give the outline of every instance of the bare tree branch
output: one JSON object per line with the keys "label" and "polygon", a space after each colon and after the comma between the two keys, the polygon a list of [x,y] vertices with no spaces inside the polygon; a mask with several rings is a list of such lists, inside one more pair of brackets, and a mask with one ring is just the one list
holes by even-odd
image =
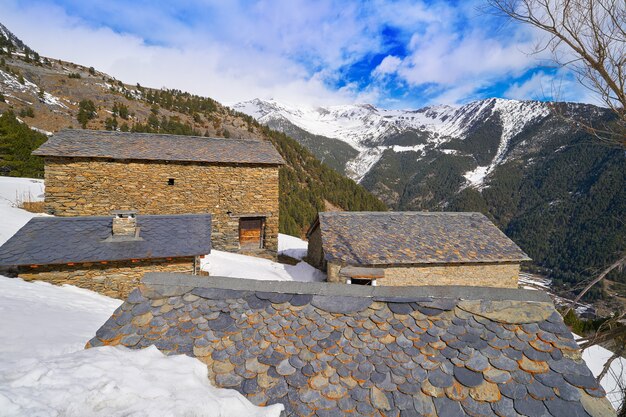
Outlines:
{"label": "bare tree branch", "polygon": [[620,267],[626,263],[626,255],[624,255],[616,261],[603,271],[584,288],[570,304],[564,315],[567,315],[575,306],[580,300],[592,287],[603,279],[613,270]]}
{"label": "bare tree branch", "polygon": [[530,25],[538,29],[548,36],[536,46],[535,51],[551,50],[552,60],[560,66],[570,69],[581,84],[598,95],[602,101],[616,116],[616,121],[598,127],[584,122],[582,126],[601,142],[626,150],[626,68],[626,2],[622,0],[486,0],[487,4],[494,10],[515,21]]}
{"label": "bare tree branch", "polygon": [[620,339],[624,336],[626,336],[626,326],[621,325],[615,321],[611,320],[612,326],[617,326],[606,330],[600,330],[589,337],[578,339],[578,342],[582,350],[592,346],[605,343],[616,340]]}
{"label": "bare tree branch", "polygon": [[620,355],[625,352],[626,348],[622,346],[622,348],[617,350],[606,362],[603,367],[602,371],[600,373],[596,378],[600,382],[608,372],[614,360],[622,356]]}

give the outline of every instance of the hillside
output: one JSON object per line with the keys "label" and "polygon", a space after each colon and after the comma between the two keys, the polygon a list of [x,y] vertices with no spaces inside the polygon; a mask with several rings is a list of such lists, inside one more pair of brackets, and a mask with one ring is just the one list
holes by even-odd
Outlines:
{"label": "hillside", "polygon": [[[476,210],[486,214],[534,259],[535,266],[552,277],[557,290],[574,289],[617,258],[626,247],[626,223],[623,216],[626,206],[626,159],[621,151],[600,146],[585,132],[568,123],[562,115],[575,114],[596,124],[611,117],[605,109],[583,104],[487,99],[460,106],[436,106],[413,110],[387,110],[368,105],[352,105],[311,108],[255,99],[232,106],[271,127],[287,132],[318,156],[334,163],[336,168],[357,181],[395,210]],[[626,271],[612,274],[611,292],[626,295]],[[601,292],[597,290],[590,297],[598,298]]]}
{"label": "hillside", "polygon": [[126,131],[151,132],[233,138],[259,138],[272,141],[287,163],[280,173],[280,232],[300,236],[314,219],[316,211],[331,207],[347,210],[386,210],[385,205],[363,188],[322,163],[308,150],[286,135],[261,125],[251,117],[223,106],[214,100],[175,90],[146,88],[139,84],[131,86],[94,69],[63,61],[42,57],[20,41],[5,28],[0,25],[0,134],[0,175],[43,177],[41,158],[30,157],[30,152],[44,142],[47,135],[64,128],[115,129]]}

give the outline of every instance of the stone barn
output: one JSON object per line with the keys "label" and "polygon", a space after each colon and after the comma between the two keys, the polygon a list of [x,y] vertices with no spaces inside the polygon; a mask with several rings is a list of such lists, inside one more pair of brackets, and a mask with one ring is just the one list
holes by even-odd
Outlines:
{"label": "stone barn", "polygon": [[45,161],[45,205],[48,212],[57,216],[82,216],[107,215],[113,210],[135,210],[140,214],[164,214],[211,213],[213,221],[213,245],[215,249],[271,256],[276,253],[279,222],[279,168],[285,162],[270,142],[261,140],[242,140],[141,133],[130,133],[84,130],[63,130],[53,136],[32,154],[43,156]]}
{"label": "stone barn", "polygon": [[190,274],[200,274],[200,257],[211,252],[211,215],[205,214],[136,216],[134,212],[118,211],[112,216],[54,217],[34,217],[0,248],[0,267],[11,269],[23,280],[40,280],[60,285],[69,284],[95,291],[111,297],[124,298],[137,286],[145,272],[184,272]]}
{"label": "stone barn", "polygon": [[309,246],[307,260],[314,266],[326,271],[330,282],[339,282],[356,284],[400,286],[411,285],[455,285],[517,288],[520,262],[531,260],[522,250],[481,213],[440,212],[322,212],[308,231]]}

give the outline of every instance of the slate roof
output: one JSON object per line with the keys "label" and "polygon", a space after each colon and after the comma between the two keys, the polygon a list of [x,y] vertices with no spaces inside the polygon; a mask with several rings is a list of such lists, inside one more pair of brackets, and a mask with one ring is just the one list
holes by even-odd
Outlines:
{"label": "slate roof", "polygon": [[276,282],[214,277],[200,278],[185,274],[147,274],[142,283],[99,330],[86,346],[121,345],[136,349],[154,345],[166,354],[186,354],[207,363],[209,376],[215,386],[236,389],[257,405],[284,404],[286,416],[437,416],[444,417],[483,416],[614,416],[605,394],[581,358],[579,348],[547,295],[538,291],[467,287],[377,287],[324,283]]}
{"label": "slate roof", "polygon": [[211,253],[211,214],[187,214],[185,215],[153,215],[137,216],[137,226],[140,227],[139,239],[126,238],[110,241],[113,217],[105,216],[61,217],[34,217],[0,248],[0,265],[6,266],[21,265],[38,265],[122,260],[196,256]]}
{"label": "slate roof", "polygon": [[319,217],[324,254],[327,261],[337,261],[343,264],[368,266],[434,263],[514,262],[531,260],[520,248],[483,215],[479,213],[443,212],[320,212]]}
{"label": "slate roof", "polygon": [[178,161],[220,163],[261,164],[280,165],[285,163],[270,141],[258,140],[230,139],[146,133],[136,133],[71,129],[66,129],[55,134],[37,150],[33,151],[33,155],[65,157],[82,157],[133,160]]}

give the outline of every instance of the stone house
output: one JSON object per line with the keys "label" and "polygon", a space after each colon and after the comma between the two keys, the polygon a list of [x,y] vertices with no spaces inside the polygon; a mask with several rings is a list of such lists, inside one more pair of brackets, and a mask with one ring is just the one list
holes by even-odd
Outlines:
{"label": "stone house", "polygon": [[307,260],[314,266],[327,272],[328,281],[370,285],[455,285],[517,288],[520,262],[531,260],[522,250],[481,213],[436,212],[321,212],[307,233],[309,242]]}
{"label": "stone house", "polygon": [[191,274],[200,274],[200,258],[211,251],[211,214],[161,215],[136,216],[132,211],[118,211],[112,216],[55,217],[34,217],[0,248],[0,267],[13,270],[21,279],[46,281],[55,284],[69,284],[95,291],[111,297],[124,298],[138,285],[145,272],[183,272]]}
{"label": "stone house", "polygon": [[134,350],[154,346],[165,354],[185,354],[206,364],[208,377],[214,386],[237,390],[255,405],[283,404],[285,417],[338,416],[381,417],[435,416],[444,417],[484,416],[561,416],[616,417],[602,387],[582,359],[580,348],[546,292],[519,289],[446,286],[396,287],[369,287],[331,283],[254,280],[214,277],[209,280],[174,274],[146,274],[141,285],[103,325],[88,343],[87,348],[117,344]]}
{"label": "stone house", "polygon": [[82,216],[107,215],[113,210],[134,210],[141,214],[211,213],[213,224],[213,245],[215,249],[272,256],[276,252],[279,221],[279,168],[285,162],[270,142],[259,140],[224,139],[173,135],[82,130],[61,130],[32,154],[43,156],[45,163],[45,205],[48,212],[57,216]]}

